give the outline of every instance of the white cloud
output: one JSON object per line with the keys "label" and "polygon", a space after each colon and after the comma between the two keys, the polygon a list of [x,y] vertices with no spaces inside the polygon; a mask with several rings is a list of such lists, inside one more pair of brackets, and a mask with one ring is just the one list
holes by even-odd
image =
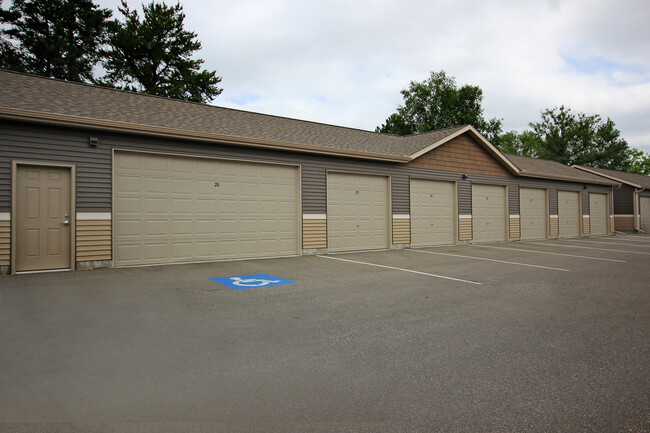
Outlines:
{"label": "white cloud", "polygon": [[[224,91],[213,104],[372,130],[383,122],[401,101],[400,91],[412,80],[423,80],[433,71],[444,70],[457,78],[458,84],[479,85],[483,90],[486,116],[503,118],[506,129],[524,129],[529,122],[539,120],[541,110],[563,104],[577,110],[612,118],[631,146],[650,152],[650,30],[647,25],[650,15],[650,2],[630,0],[624,2],[591,0],[532,2],[449,0],[442,1],[336,0],[313,2],[293,0],[183,0],[187,28],[196,32],[203,46],[200,56],[206,60],[204,66],[221,74]],[[116,9],[117,0],[99,0],[99,4]],[[140,0],[127,0],[132,8],[139,7]]]}

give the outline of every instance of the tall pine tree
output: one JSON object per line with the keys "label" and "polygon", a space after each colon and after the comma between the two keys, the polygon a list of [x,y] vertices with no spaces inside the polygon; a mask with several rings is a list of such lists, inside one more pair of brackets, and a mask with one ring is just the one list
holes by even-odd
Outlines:
{"label": "tall pine tree", "polygon": [[201,48],[201,43],[196,39],[197,35],[184,29],[185,14],[181,5],[167,6],[166,4],[153,2],[143,5],[143,16],[142,21],[136,10],[130,10],[127,3],[123,0],[118,9],[124,17],[124,22],[113,21],[110,26],[109,47],[104,65],[107,73],[103,80],[104,84],[127,90],[199,102],[209,101],[221,93],[222,89],[217,86],[222,79],[216,75],[216,71],[200,70],[203,60],[193,58],[194,53]]}
{"label": "tall pine tree", "polygon": [[0,51],[0,66],[4,68],[73,81],[93,82],[93,69],[100,59],[101,45],[107,41],[106,36],[107,25],[112,13],[109,9],[101,9],[90,0],[14,0],[10,8],[1,12],[0,19],[5,27],[0,33],[1,38]]}

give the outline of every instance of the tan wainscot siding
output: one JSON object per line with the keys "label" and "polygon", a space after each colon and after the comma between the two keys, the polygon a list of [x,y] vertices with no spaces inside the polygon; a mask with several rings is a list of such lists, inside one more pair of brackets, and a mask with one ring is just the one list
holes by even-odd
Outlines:
{"label": "tan wainscot siding", "polygon": [[393,244],[410,244],[410,215],[406,214],[394,214],[393,217],[392,230],[393,228]]}
{"label": "tan wainscot siding", "polygon": [[516,239],[520,238],[521,234],[520,221],[520,215],[510,215],[509,220],[509,237],[512,239]]}
{"label": "tan wainscot siding", "polygon": [[464,134],[423,155],[407,164],[412,167],[434,170],[439,170],[507,177],[511,176],[508,170],[471,137],[466,134]]}
{"label": "tan wainscot siding", "polygon": [[549,236],[554,237],[560,236],[559,235],[559,216],[557,215],[550,215],[549,222]]}
{"label": "tan wainscot siding", "polygon": [[327,220],[325,214],[304,214],[302,222],[303,228],[302,238],[303,250],[316,249],[322,249],[327,248]]}
{"label": "tan wainscot siding", "polygon": [[589,234],[590,232],[590,216],[588,215],[583,215],[583,234]]}
{"label": "tan wainscot siding", "polygon": [[471,215],[459,215],[458,226],[458,231],[459,241],[467,241],[472,240],[472,219]]}
{"label": "tan wainscot siding", "polygon": [[76,262],[87,262],[110,261],[112,258],[112,239],[111,214],[104,212],[78,212],[76,224]]}
{"label": "tan wainscot siding", "polygon": [[613,220],[613,224],[612,231],[616,230],[621,231],[634,231],[634,215],[614,215]]}
{"label": "tan wainscot siding", "polygon": [[11,226],[9,213],[0,213],[0,266],[10,266],[10,242],[11,232],[10,234]]}

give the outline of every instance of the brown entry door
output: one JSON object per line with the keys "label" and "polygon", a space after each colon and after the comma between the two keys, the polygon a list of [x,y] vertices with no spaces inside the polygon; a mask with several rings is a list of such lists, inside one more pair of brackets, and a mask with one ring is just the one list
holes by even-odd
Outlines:
{"label": "brown entry door", "polygon": [[19,165],[17,169],[16,200],[15,216],[16,220],[15,249],[16,256],[15,261],[16,271],[59,269],[70,268],[71,228],[71,182],[70,169],[57,167]]}

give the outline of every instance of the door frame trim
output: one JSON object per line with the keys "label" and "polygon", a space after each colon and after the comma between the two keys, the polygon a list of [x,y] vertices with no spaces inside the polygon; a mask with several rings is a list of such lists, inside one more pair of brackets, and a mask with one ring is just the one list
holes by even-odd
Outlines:
{"label": "door frame trim", "polygon": [[76,248],[75,236],[76,232],[76,168],[74,164],[70,164],[49,162],[25,160],[12,160],[11,173],[11,239],[10,262],[11,275],[16,275],[16,227],[17,223],[16,212],[17,190],[17,171],[19,166],[29,166],[48,167],[65,168],[70,170],[70,205],[71,209],[70,220],[70,267],[61,269],[75,270]]}

